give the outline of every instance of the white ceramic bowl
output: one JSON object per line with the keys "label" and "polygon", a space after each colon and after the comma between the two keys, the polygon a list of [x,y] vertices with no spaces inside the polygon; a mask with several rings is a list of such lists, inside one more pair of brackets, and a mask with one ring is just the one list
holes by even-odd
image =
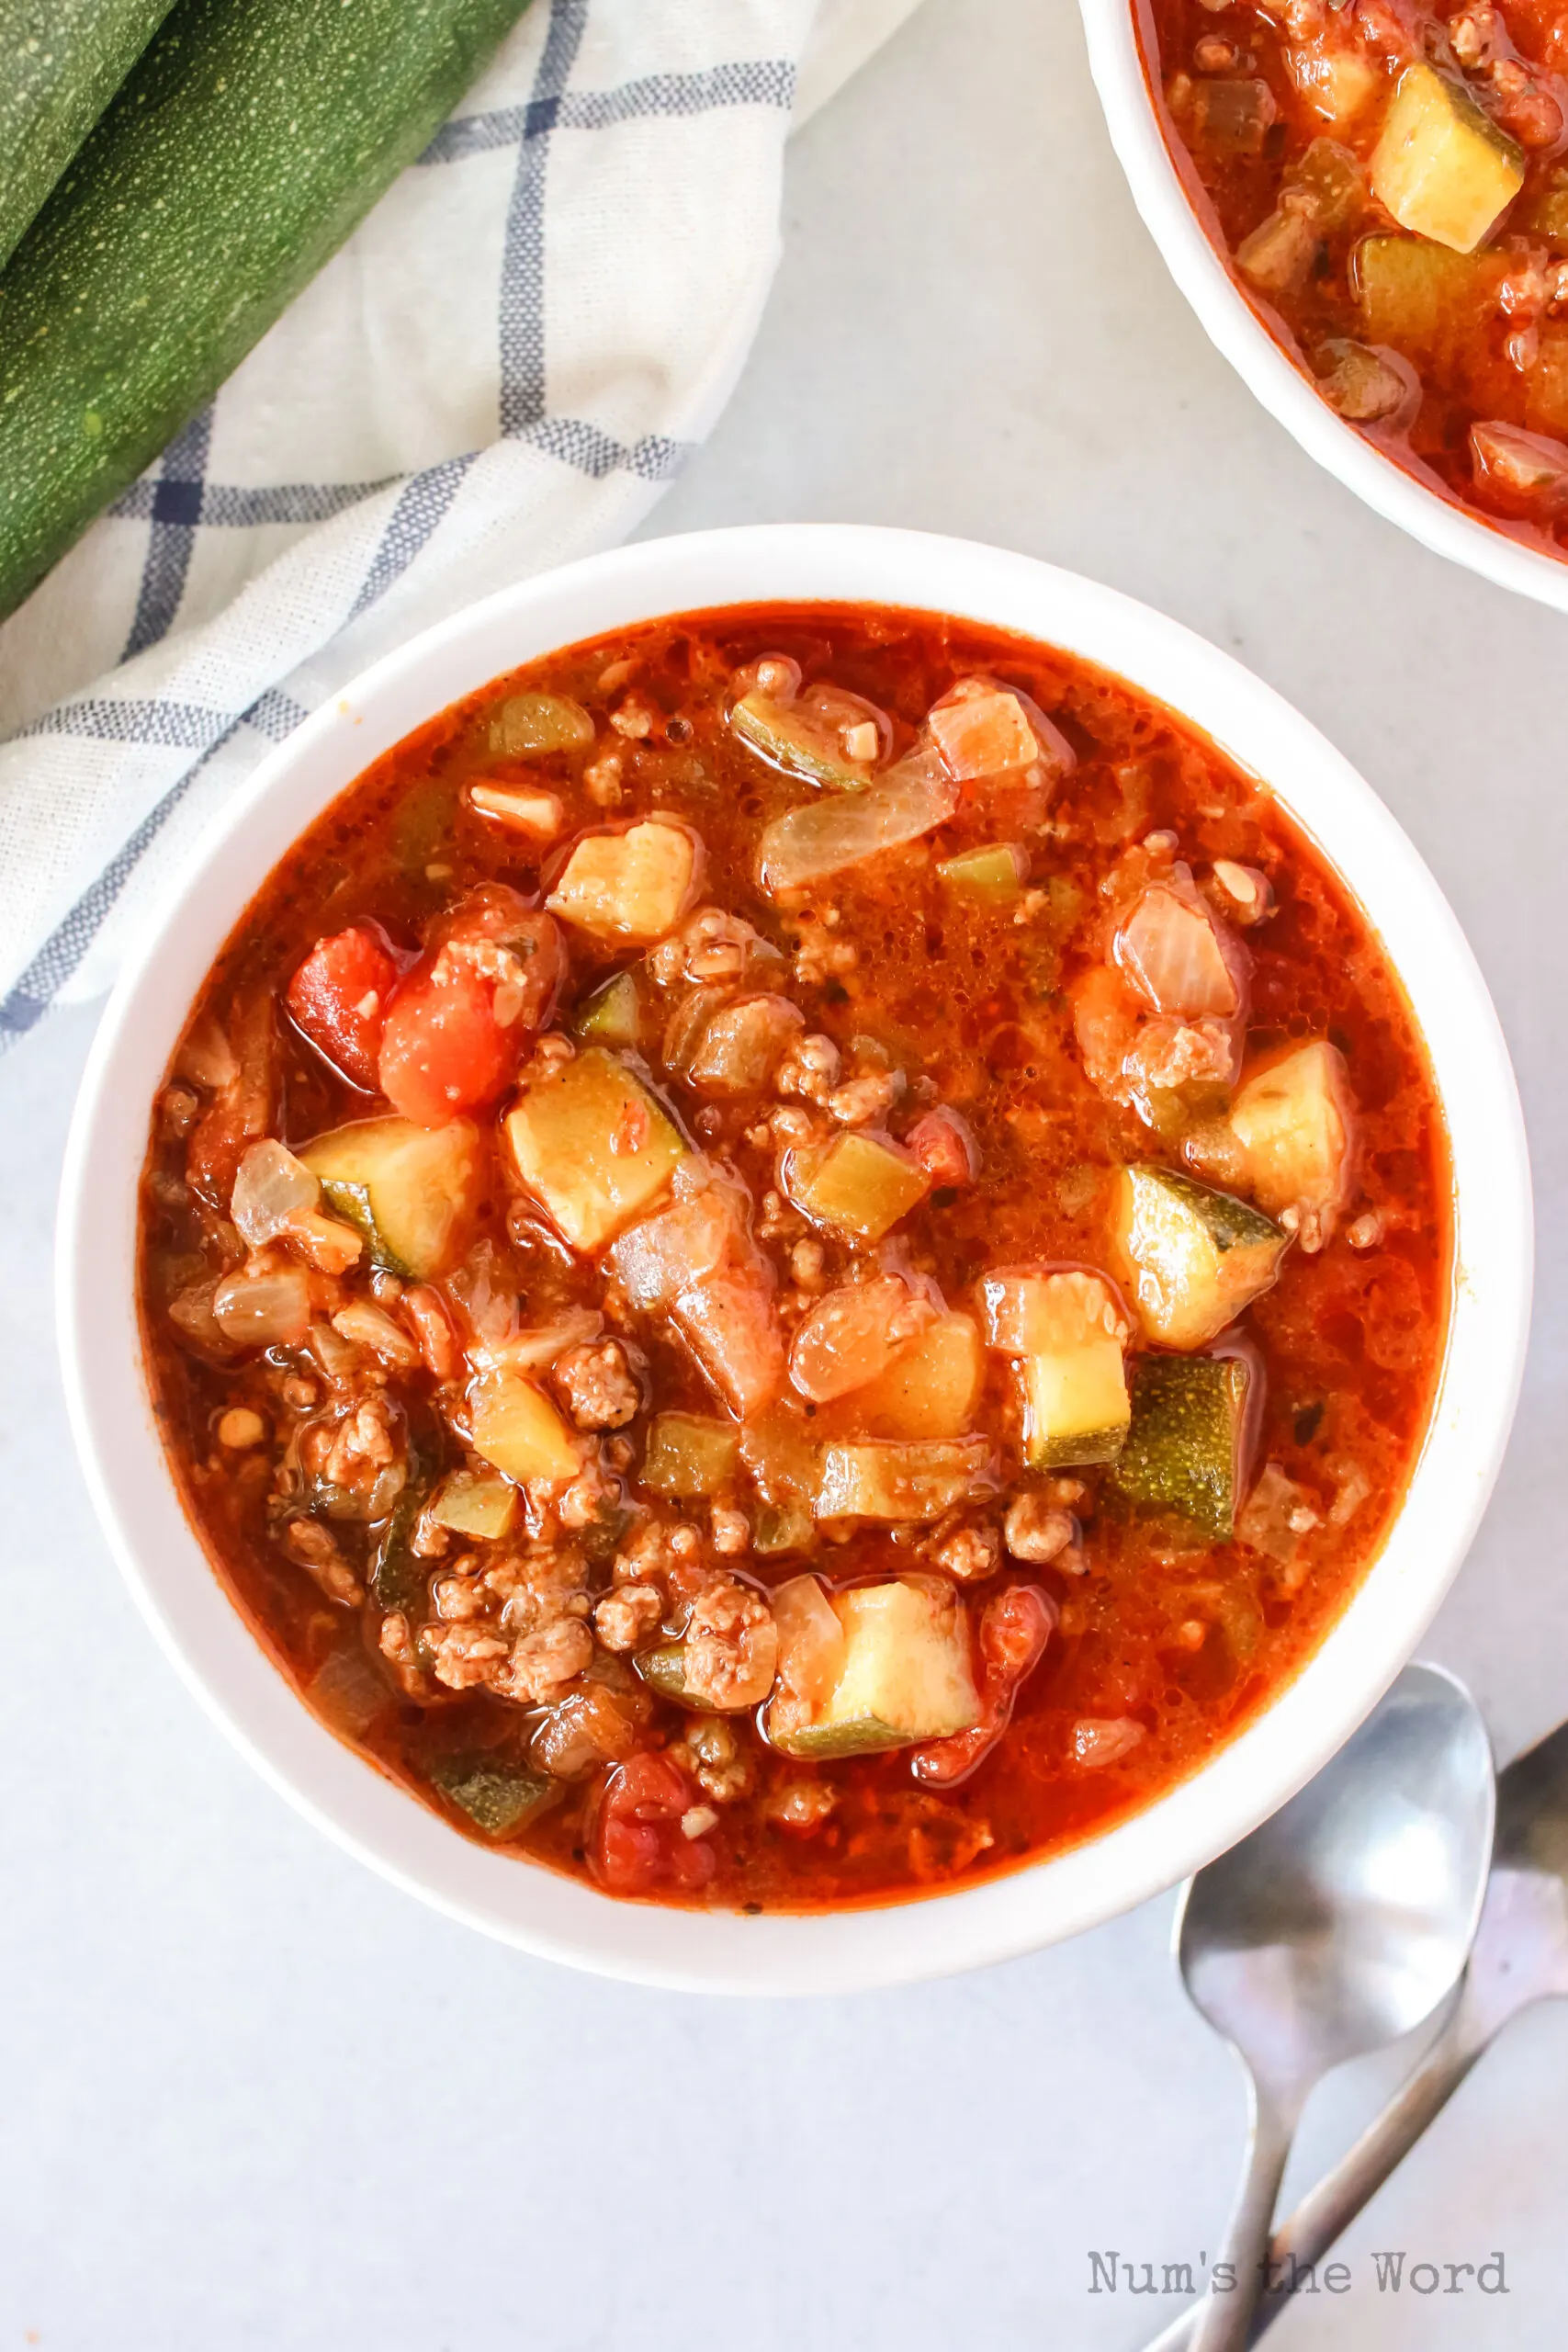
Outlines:
{"label": "white ceramic bowl", "polygon": [[1079,0],[1093,76],[1112,141],[1142,218],[1179,286],[1213,343],[1263,404],[1311,456],[1376,511],[1429,548],[1498,584],[1568,611],[1568,559],[1556,559],[1461,506],[1428,479],[1408,470],[1336,413],[1288,356],[1233,274],[1196,207],[1204,204],[1194,175],[1190,188],[1168,145],[1157,114],[1145,60],[1156,54],[1142,0]]}
{"label": "white ceramic bowl", "polygon": [[[1465,1553],[1504,1453],[1527,1336],[1531,1254],[1529,1178],[1517,1099],[1500,1029],[1467,944],[1423,864],[1380,801],[1306,721],[1228,657],[1157,614],[1108,590],[1020,556],[933,537],[852,526],[742,528],[631,547],[523,583],[453,617],[367,673],[265,760],[187,872],[157,934],[115,991],[92,1053],[68,1148],[60,1221],[59,1312],[70,1411],[88,1485],[130,1589],[181,1673],[234,1742],[309,1818],[389,1877],[458,1918],[533,1951],[611,1974],[669,1986],[773,1993],[855,1988],[929,1976],[1011,1956],[1100,1923],[1174,1882],[1228,1846],[1291,1795],[1348,1736],[1408,1657]],[[522,662],[633,621],[730,603],[851,600],[934,609],[1023,632],[1100,663],[1188,717],[1245,768],[1265,779],[1359,899],[1402,974],[1429,1046],[1451,1138],[1457,1201],[1457,1269],[1448,1355],[1429,1439],[1383,1553],[1316,1656],[1264,1715],[1203,1770],[1130,1821],[1063,1855],[980,1886],[916,1903],[819,1917],[716,1917],[627,1904],[468,1841],[343,1746],[309,1713],[232,1608],[187,1523],[157,1440],[143,1375],[132,1290],[137,1186],[152,1094],[207,968],[262,878],[309,822],[374,759],[437,711]]]}

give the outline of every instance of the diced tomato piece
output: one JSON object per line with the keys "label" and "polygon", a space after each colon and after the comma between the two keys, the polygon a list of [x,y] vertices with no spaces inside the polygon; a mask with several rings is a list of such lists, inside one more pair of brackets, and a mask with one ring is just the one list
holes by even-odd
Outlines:
{"label": "diced tomato piece", "polygon": [[439,978],[434,967],[417,973],[397,994],[386,1020],[379,1057],[379,1085],[398,1113],[420,1124],[434,1126],[495,1101],[517,1070],[524,1036],[516,1023],[503,1028],[495,1018],[494,984],[469,967],[459,963],[441,970]]}
{"label": "diced tomato piece", "polygon": [[293,975],[287,994],[288,1009],[303,1035],[340,1073],[363,1091],[374,1093],[378,1085],[378,1061],[387,1005],[399,978],[397,965],[381,938],[367,925],[355,925],[331,937],[321,939]]}
{"label": "diced tomato piece", "polygon": [[516,1074],[527,1039],[546,1020],[565,968],[559,933],[551,916],[529,910],[521,896],[504,885],[485,885],[437,919],[429,934],[424,957],[398,990],[386,1020],[379,1057],[380,1088],[403,1116],[433,1126],[493,1102]]}
{"label": "diced tomato piece", "polygon": [[491,883],[479,886],[453,909],[436,920],[427,937],[433,950],[446,942],[474,944],[488,941],[513,956],[518,968],[516,1018],[525,1027],[534,1031],[544,1025],[565,972],[566,959],[559,927],[549,913],[530,909],[520,894],[506,885]]}
{"label": "diced tomato piece", "polygon": [[654,1751],[634,1755],[612,1775],[600,1806],[591,1852],[592,1872],[608,1892],[622,1895],[645,1894],[662,1885],[689,1894],[710,1882],[716,1869],[716,1852],[705,1838],[687,1838],[681,1826],[682,1815],[698,1801],[694,1784],[671,1759]]}
{"label": "diced tomato piece", "polygon": [[959,1114],[942,1105],[923,1116],[906,1136],[907,1145],[930,1178],[933,1188],[963,1189],[976,1181],[980,1166],[980,1153],[969,1126]]}

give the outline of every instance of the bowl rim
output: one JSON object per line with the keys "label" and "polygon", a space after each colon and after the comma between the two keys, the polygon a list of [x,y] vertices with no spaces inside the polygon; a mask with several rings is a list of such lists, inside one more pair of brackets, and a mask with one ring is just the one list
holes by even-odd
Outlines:
{"label": "bowl rim", "polygon": [[[345,686],[262,762],[205,837],[114,989],[89,1057],[64,1158],[56,1251],[58,1326],[68,1411],[86,1484],[125,1580],[169,1658],[227,1736],[304,1816],[384,1876],[457,1919],[540,1956],[662,1988],[771,1994],[848,1991],[919,1980],[1019,1955],[1103,1922],[1179,1880],[1246,1833],[1305,1782],[1359,1724],[1410,1656],[1464,1556],[1506,1448],[1528,1339],[1531,1264],[1530,1177],[1518,1098],[1500,1026],[1468,943],[1427,869],[1381,800],[1308,721],[1228,655],[1149,606],[1026,556],[933,535],[848,525],[775,525],[645,541],[518,582],[425,631]],[[375,758],[434,713],[525,661],[637,620],[731,605],[811,602],[897,605],[1013,629],[1097,662],[1196,724],[1247,772],[1264,779],[1367,913],[1401,977],[1427,1041],[1454,1159],[1454,1271],[1448,1350],[1426,1442],[1386,1544],[1324,1643],[1264,1713],[1198,1771],[1123,1823],[1064,1853],[954,1893],[862,1909],[750,1917],[627,1903],[468,1841],[340,1741],[301,1702],[220,1584],[183,1510],[155,1430],[133,1297],[136,1203],[149,1106],[197,987],[260,881],[307,823]]]}
{"label": "bowl rim", "polygon": [[1091,74],[1111,141],[1139,213],[1174,279],[1214,345],[1264,406],[1309,455],[1382,516],[1432,550],[1500,586],[1561,610],[1568,610],[1568,556],[1554,558],[1462,507],[1339,416],[1319,394],[1258,312],[1206,228],[1161,125],[1158,101],[1146,68],[1140,26],[1146,27],[1146,0],[1079,0]]}

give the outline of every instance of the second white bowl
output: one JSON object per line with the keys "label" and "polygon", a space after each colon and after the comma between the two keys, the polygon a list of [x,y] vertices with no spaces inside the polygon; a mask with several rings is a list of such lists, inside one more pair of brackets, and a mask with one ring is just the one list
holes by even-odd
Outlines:
{"label": "second white bowl", "polygon": [[1140,0],[1079,0],[1090,66],[1112,142],[1141,216],[1179,288],[1213,342],[1258,398],[1306,451],[1365,503],[1427,547],[1495,582],[1562,610],[1568,610],[1568,558],[1554,558],[1475,514],[1403,466],[1335,412],[1288,355],[1253,305],[1200,216],[1159,120],[1154,36]]}

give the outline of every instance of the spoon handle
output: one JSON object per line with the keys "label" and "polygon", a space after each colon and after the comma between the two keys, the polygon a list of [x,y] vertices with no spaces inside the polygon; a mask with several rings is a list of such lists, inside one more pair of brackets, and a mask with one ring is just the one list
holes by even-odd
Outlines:
{"label": "spoon handle", "polygon": [[[1402,2160],[1464,2079],[1496,2031],[1497,2021],[1472,1997],[1468,1981],[1421,2064],[1340,2161],[1304,2198],[1275,2235],[1269,2249],[1271,2285],[1259,2297],[1247,2333],[1231,2340],[1239,2345],[1257,2340],[1287,2306],[1303,2273],[1318,2263]],[[1208,2304],[1201,2301],[1181,2312],[1146,2348],[1150,2352],[1211,2352],[1198,2327]]]}
{"label": "spoon handle", "polygon": [[1483,2052],[1495,2029],[1476,2016],[1462,1992],[1424,2060],[1338,2164],[1314,2187],[1282,2225],[1270,2248],[1270,2283],[1260,2301],[1255,2331],[1259,2336],[1292,2300],[1292,2283],[1324,2256],[1429,2126]]}
{"label": "spoon handle", "polygon": [[1250,2340],[1254,2312],[1264,2283],[1272,2217],[1297,2119],[1296,2106],[1289,2110],[1249,2074],[1250,2126],[1246,2171],[1215,2267],[1216,2277],[1226,2265],[1232,2284],[1224,2292],[1212,2290],[1196,2306],[1192,2352],[1241,2352]]}

